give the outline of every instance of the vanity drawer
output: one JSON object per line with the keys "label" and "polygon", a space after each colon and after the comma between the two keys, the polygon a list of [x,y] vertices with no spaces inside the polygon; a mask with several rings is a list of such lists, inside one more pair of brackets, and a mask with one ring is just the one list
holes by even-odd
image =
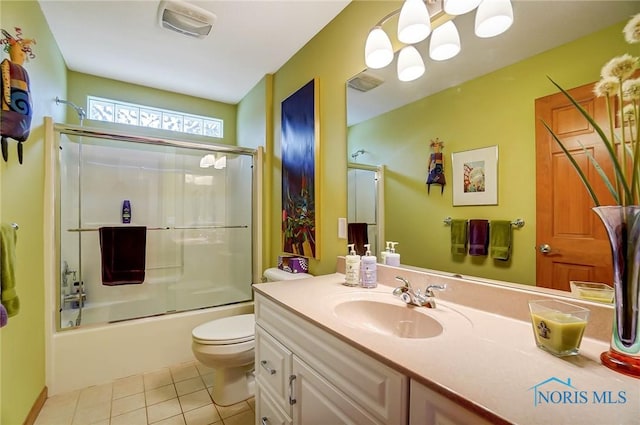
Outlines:
{"label": "vanity drawer", "polygon": [[290,406],[288,403],[288,381],[292,368],[292,353],[272,336],[259,326],[256,326],[256,337],[255,360],[256,379],[266,388],[271,392],[277,403],[285,412],[290,412]]}
{"label": "vanity drawer", "polygon": [[329,382],[369,412],[379,421],[386,424],[402,424],[407,422],[406,406],[408,402],[408,381],[407,377],[382,363],[372,358],[341,340],[259,294],[256,294],[256,318],[258,325],[266,330],[294,354],[302,359]]}
{"label": "vanity drawer", "polygon": [[255,418],[258,425],[291,425],[292,421],[290,417],[280,410],[277,403],[273,399],[266,390],[262,389],[261,385],[256,385],[256,411],[259,412],[259,416]]}

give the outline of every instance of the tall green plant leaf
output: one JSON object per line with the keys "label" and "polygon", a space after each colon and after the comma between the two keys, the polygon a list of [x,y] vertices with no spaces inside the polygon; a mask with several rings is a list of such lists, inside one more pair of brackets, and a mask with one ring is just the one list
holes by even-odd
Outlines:
{"label": "tall green plant leaf", "polygon": [[587,149],[582,143],[578,141],[584,152],[587,157],[604,182],[617,204],[620,204],[620,200],[618,194],[616,190],[613,186],[610,180],[600,165],[592,154]]}

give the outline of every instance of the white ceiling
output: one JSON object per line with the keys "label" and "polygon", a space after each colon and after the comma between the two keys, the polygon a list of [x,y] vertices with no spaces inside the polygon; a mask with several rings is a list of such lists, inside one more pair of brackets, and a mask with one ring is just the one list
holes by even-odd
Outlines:
{"label": "white ceiling", "polygon": [[[417,47],[425,59],[426,73],[420,78],[412,82],[399,82],[396,75],[396,61],[382,70],[371,70],[367,73],[383,79],[384,83],[368,92],[364,93],[348,88],[348,125],[352,125],[412,102],[429,95],[501,68],[627,19],[640,11],[640,1],[586,0],[512,0],[514,23],[508,31],[498,37],[487,39],[479,39],[473,34],[475,11],[456,17],[454,21],[460,33],[462,50],[459,55],[447,61],[437,62],[428,58],[428,39]],[[395,31],[397,19],[389,22],[390,28]]]}
{"label": "white ceiling", "polygon": [[[158,23],[158,6],[161,0],[38,0],[69,69],[80,72],[233,104],[239,102],[266,74],[275,72],[329,22],[347,6],[350,0],[206,0],[189,2],[217,14],[217,21],[210,35],[204,39],[196,39],[161,28]],[[348,89],[348,125],[353,124],[391,110],[410,102],[487,73],[623,20],[640,11],[640,0],[625,1],[607,0],[513,0],[514,24],[504,35],[490,39],[480,39],[473,35],[474,12],[454,18],[461,37],[462,51],[457,57],[445,62],[426,61],[427,70],[424,76],[411,83],[398,83],[395,73],[395,61],[384,70],[372,70],[373,74],[386,80],[382,85],[366,94]],[[428,49],[427,40],[418,46],[425,58]],[[394,29],[397,19],[392,18],[387,26]]]}
{"label": "white ceiling", "polygon": [[216,24],[207,39],[192,38],[160,27],[158,23],[158,7],[161,0],[39,0],[41,8],[69,69],[74,71],[233,104],[238,102],[267,74],[275,72],[329,22],[347,6],[350,0],[209,0],[188,2],[217,14]]}

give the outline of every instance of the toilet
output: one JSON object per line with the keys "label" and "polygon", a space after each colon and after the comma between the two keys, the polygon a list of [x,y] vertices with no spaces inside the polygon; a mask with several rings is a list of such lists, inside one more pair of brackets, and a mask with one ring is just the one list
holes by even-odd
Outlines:
{"label": "toilet", "polygon": [[[254,314],[244,314],[217,319],[207,322],[196,327],[192,331],[192,351],[197,360],[214,370],[214,378],[212,396],[215,403],[222,406],[227,406],[238,403],[249,398],[254,395],[254,378],[255,318]],[[314,276],[306,273],[291,273],[275,268],[271,268],[264,271],[264,278],[268,282],[309,278]]]}

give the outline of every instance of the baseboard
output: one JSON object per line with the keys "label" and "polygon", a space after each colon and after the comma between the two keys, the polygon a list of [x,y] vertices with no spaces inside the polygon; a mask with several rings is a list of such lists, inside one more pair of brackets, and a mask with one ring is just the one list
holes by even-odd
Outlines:
{"label": "baseboard", "polygon": [[48,390],[46,385],[42,390],[37,398],[34,403],[26,419],[25,420],[23,425],[33,425],[35,422],[39,414],[47,399],[48,394]]}

